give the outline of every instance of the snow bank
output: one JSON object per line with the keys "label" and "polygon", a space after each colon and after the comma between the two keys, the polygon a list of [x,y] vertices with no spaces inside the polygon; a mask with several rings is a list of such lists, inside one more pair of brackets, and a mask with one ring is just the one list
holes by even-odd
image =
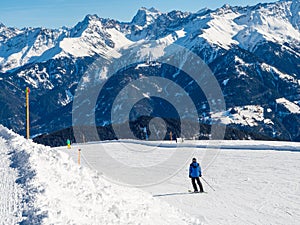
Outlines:
{"label": "snow bank", "polygon": [[20,186],[16,182],[18,174],[14,169],[10,167],[9,151],[5,145],[5,141],[0,137],[0,176],[1,180],[0,185],[0,225],[9,224],[15,224],[22,221],[21,204],[22,190]]}
{"label": "snow bank", "polygon": [[172,207],[163,201],[154,198],[149,194],[141,190],[137,189],[120,186],[110,183],[102,178],[100,174],[85,167],[80,167],[65,153],[36,144],[17,135],[0,125],[0,151],[1,156],[0,165],[1,183],[0,224],[15,224],[21,221],[26,224],[145,224],[200,224],[199,221],[188,219],[187,215]]}

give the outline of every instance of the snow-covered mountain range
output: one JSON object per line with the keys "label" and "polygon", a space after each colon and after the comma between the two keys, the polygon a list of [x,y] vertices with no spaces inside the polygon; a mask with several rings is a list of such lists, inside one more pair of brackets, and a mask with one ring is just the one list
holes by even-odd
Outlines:
{"label": "snow-covered mountain range", "polygon": [[[72,126],[72,104],[78,82],[91,63],[111,50],[135,43],[145,43],[155,40],[157,44],[170,45],[174,43],[189,49],[203,59],[217,78],[225,98],[227,109],[223,112],[210,113],[208,108],[201,108],[203,123],[209,125],[211,116],[218,117],[219,122],[235,129],[247,131],[245,138],[254,138],[249,133],[258,133],[265,137],[278,138],[285,140],[300,140],[300,0],[289,0],[246,7],[234,7],[227,5],[215,10],[203,9],[195,13],[176,11],[164,13],[154,9],[141,8],[129,23],[125,23],[110,19],[104,19],[94,15],[88,15],[74,27],[54,29],[38,28],[10,28],[0,23],[0,102],[2,106],[0,112],[0,123],[20,133],[24,132],[25,117],[24,102],[24,91],[26,86],[31,87],[31,111],[33,134],[48,133]],[[108,96],[106,104],[98,105],[97,125],[107,124],[107,106],[113,101]],[[144,68],[132,68],[127,71],[133,74],[146,73]],[[199,103],[202,107],[206,100],[198,93]],[[176,71],[168,69],[165,76],[172,76]],[[157,73],[161,73],[161,69],[149,64]],[[116,94],[110,92],[110,97]]]}

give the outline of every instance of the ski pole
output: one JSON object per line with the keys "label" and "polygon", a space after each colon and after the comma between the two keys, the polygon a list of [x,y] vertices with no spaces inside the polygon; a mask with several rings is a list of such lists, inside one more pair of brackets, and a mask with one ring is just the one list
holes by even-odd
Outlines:
{"label": "ski pole", "polygon": [[201,177],[208,186],[214,191],[216,190],[202,177]]}

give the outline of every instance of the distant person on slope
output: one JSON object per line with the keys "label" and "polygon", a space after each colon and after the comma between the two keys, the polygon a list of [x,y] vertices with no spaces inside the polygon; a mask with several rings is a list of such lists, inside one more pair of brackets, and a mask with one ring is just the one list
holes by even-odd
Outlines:
{"label": "distant person on slope", "polygon": [[199,164],[196,159],[197,158],[193,158],[192,161],[191,165],[190,163],[189,174],[190,179],[191,177],[193,188],[194,188],[194,192],[198,192],[197,185],[196,186],[196,181],[199,186],[200,190],[200,192],[204,192],[202,184],[199,177],[203,176],[202,175],[201,172],[201,168]]}

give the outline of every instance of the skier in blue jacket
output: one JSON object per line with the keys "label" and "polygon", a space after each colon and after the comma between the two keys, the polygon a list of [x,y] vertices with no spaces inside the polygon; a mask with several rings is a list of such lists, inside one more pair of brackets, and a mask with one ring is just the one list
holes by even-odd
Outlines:
{"label": "skier in blue jacket", "polygon": [[202,175],[201,172],[201,168],[199,164],[196,159],[197,158],[193,158],[191,165],[190,163],[189,174],[190,179],[191,177],[193,188],[194,188],[194,192],[198,192],[197,186],[195,181],[197,181],[198,186],[199,184],[200,192],[204,192],[202,184],[199,177],[203,176]]}

